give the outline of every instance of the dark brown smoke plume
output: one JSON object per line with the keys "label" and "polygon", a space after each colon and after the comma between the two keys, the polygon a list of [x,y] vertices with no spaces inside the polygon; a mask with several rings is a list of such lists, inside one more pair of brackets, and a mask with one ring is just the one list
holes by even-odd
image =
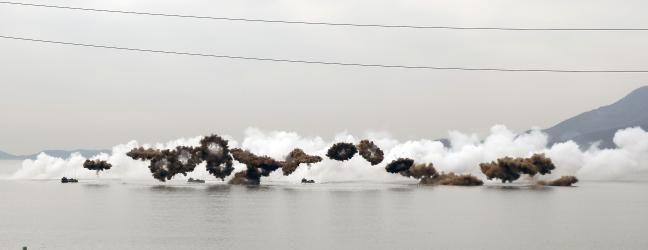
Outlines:
{"label": "dark brown smoke plume", "polygon": [[558,179],[546,182],[547,181],[540,181],[539,180],[538,185],[549,186],[571,186],[579,181],[578,180],[575,176],[563,176]]}
{"label": "dark brown smoke plume", "polygon": [[180,173],[186,176],[188,172],[192,172],[198,164],[203,161],[198,154],[199,149],[191,147],[183,146],[179,146],[174,150],[170,151],[166,155],[167,159],[174,163],[174,170],[176,174]]}
{"label": "dark brown smoke plume", "polygon": [[160,150],[154,149],[145,149],[142,147],[138,147],[140,148],[135,148],[129,151],[126,155],[136,160],[151,160],[162,155],[161,154]]}
{"label": "dark brown smoke plume", "polygon": [[105,161],[101,160],[87,160],[83,163],[83,167],[89,170],[92,170],[97,172],[97,174],[101,171],[107,170],[111,168],[112,166],[111,164]]}
{"label": "dark brown smoke plume", "polygon": [[142,147],[138,147],[140,148],[135,148],[129,151],[126,155],[136,160],[141,160],[143,161],[150,160],[149,168],[154,178],[159,180],[163,182],[171,178],[169,170],[171,169],[169,161],[166,157],[167,154],[169,154],[169,150],[162,151],[157,149],[146,149]]}
{"label": "dark brown smoke plume", "polygon": [[158,180],[163,182],[171,179],[175,175],[175,171],[174,166],[178,164],[173,161],[174,157],[169,156],[173,153],[169,150],[160,150],[161,154],[157,157],[153,158],[150,163],[149,168],[154,178]]}
{"label": "dark brown smoke plume", "polygon": [[178,155],[177,151],[168,150],[146,149],[141,147],[133,149],[127,153],[128,156],[134,159],[143,161],[150,160],[149,169],[155,179],[163,182],[172,178],[175,174],[180,173],[186,174],[186,172],[194,171],[195,163],[188,171],[178,159]]}
{"label": "dark brown smoke plume", "polygon": [[177,146],[175,149],[176,153],[177,151],[178,159],[184,164],[194,164],[196,165],[203,161],[200,156],[199,153],[200,149],[198,148],[186,146]]}
{"label": "dark brown smoke plume", "polygon": [[518,158],[504,157],[490,163],[481,163],[480,166],[481,171],[486,175],[488,180],[495,179],[500,179],[503,183],[508,182],[512,182],[520,178],[521,174],[526,174],[533,176],[539,173],[543,175],[550,173],[555,167],[551,160],[543,154],[535,154],[529,158]]}
{"label": "dark brown smoke plume", "polygon": [[387,172],[392,173],[397,173],[408,170],[414,163],[414,160],[407,158],[400,158],[398,159],[393,161],[388,164],[385,168]]}
{"label": "dark brown smoke plume", "polygon": [[202,160],[206,161],[206,168],[209,173],[222,180],[231,174],[234,169],[232,159],[229,152],[228,141],[217,135],[211,135],[203,138],[200,142],[201,145],[197,153]]}
{"label": "dark brown smoke plume", "polygon": [[382,162],[384,158],[384,152],[376,145],[371,141],[366,140],[362,140],[357,146],[360,155],[366,160],[372,164],[370,165],[376,165]]}
{"label": "dark brown smoke plume", "polygon": [[256,185],[260,184],[260,174],[258,168],[249,168],[249,166],[247,170],[240,171],[234,174],[234,176],[229,182],[229,184],[238,185]]}
{"label": "dark brown smoke plume", "polygon": [[198,148],[183,146],[180,146],[176,147],[174,156],[177,157],[177,161],[188,169],[189,167],[193,171],[196,165],[200,164],[203,160],[201,158],[199,154],[199,150]]}
{"label": "dark brown smoke plume", "polygon": [[550,172],[556,168],[551,159],[547,157],[543,154],[534,154],[529,160],[536,168],[538,173],[542,175],[549,174]]}
{"label": "dark brown smoke plume", "polygon": [[296,148],[292,151],[291,151],[282,164],[282,171],[285,176],[292,174],[296,170],[299,165],[303,163],[308,164],[316,163],[322,161],[322,158],[318,156],[309,155],[305,153],[302,149]]}
{"label": "dark brown smoke plume", "polygon": [[431,178],[423,178],[420,180],[420,184],[427,185],[439,185],[462,186],[479,186],[483,185],[483,181],[474,176],[470,175],[460,175],[453,173],[448,173],[446,174],[442,173],[435,176]]}
{"label": "dark brown smoke plume", "polygon": [[328,149],[326,156],[330,158],[331,159],[339,161],[345,161],[350,159],[357,153],[357,149],[354,144],[341,142],[335,144]]}
{"label": "dark brown smoke plume", "polygon": [[427,164],[417,164],[410,167],[406,170],[400,172],[400,174],[407,177],[411,177],[417,179],[431,178],[437,175],[437,172],[433,165],[434,164],[429,163]]}
{"label": "dark brown smoke plume", "polygon": [[508,181],[509,182],[516,180],[520,177],[520,171],[518,166],[518,162],[515,159],[508,157],[497,159],[497,162],[494,161],[490,163],[481,163],[480,166],[481,171],[487,176],[487,179],[500,179],[503,183]]}
{"label": "dark brown smoke plume", "polygon": [[400,172],[401,175],[414,178],[419,179],[419,184],[426,185],[443,185],[466,186],[476,186],[483,185],[483,181],[471,175],[460,175],[453,173],[449,173],[447,174],[443,173],[439,174],[431,163],[426,164],[417,164],[412,166],[408,169]]}
{"label": "dark brown smoke plume", "polygon": [[322,161],[322,158],[319,156],[310,155],[306,154],[303,150],[299,148],[296,148],[290,152],[286,159],[286,161],[295,161],[300,163],[304,163],[308,164],[315,163]]}
{"label": "dark brown smoke plume", "polygon": [[269,176],[270,173],[282,167],[283,163],[275,160],[267,156],[258,156],[246,150],[238,149],[232,149],[231,153],[234,159],[246,165],[247,169],[243,171],[236,173],[233,179],[228,183],[233,184],[259,184],[261,176]]}
{"label": "dark brown smoke plume", "polygon": [[246,150],[238,149],[239,148],[231,150],[232,155],[236,161],[238,161],[244,164],[249,167],[261,169],[261,176],[268,176],[272,172],[282,167],[281,162],[275,160],[270,157],[266,156],[258,156]]}
{"label": "dark brown smoke plume", "polygon": [[213,162],[207,162],[206,166],[206,170],[211,174],[217,178],[223,180],[232,173],[234,169],[233,166],[233,162],[231,157],[228,157],[228,159],[226,159],[225,163],[222,164],[218,164],[218,165]]}
{"label": "dark brown smoke plume", "polygon": [[[152,159],[149,168],[154,178],[164,182],[164,181],[172,179],[174,175],[181,174],[186,176],[188,172],[192,172],[200,161],[196,159],[198,157],[194,155],[186,155],[195,151],[195,149],[186,147],[179,147],[174,150],[161,150],[161,155]],[[180,155],[184,153],[184,157]]]}

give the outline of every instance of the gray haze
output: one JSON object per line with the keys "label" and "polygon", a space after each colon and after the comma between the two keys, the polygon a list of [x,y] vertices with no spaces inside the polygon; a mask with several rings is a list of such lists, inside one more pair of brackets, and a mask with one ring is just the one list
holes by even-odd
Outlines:
{"label": "gray haze", "polygon": [[[133,139],[153,142],[214,132],[239,136],[244,128],[251,126],[269,130],[292,130],[308,135],[332,136],[336,132],[386,131],[399,138],[440,138],[450,129],[483,133],[493,124],[502,123],[520,132],[534,126],[547,127],[581,112],[614,102],[638,87],[648,83],[648,74],[579,74],[466,72],[357,68],[228,60],[162,55],[40,44],[0,39],[0,123],[0,149],[17,154],[26,154],[48,148],[104,148]],[[600,69],[648,69],[648,32],[548,32],[448,31],[329,27],[211,21],[96,13],[0,5],[0,34],[5,35],[132,47],[247,56],[413,65],[482,67]],[[387,1],[370,0],[356,1],[95,1],[67,0],[38,2],[73,6],[200,15],[295,20],[426,25],[548,27],[646,27],[648,2],[644,1]]]}

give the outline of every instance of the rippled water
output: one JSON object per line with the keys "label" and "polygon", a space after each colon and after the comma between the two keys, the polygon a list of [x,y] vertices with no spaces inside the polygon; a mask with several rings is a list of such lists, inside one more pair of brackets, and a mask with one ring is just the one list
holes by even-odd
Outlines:
{"label": "rippled water", "polygon": [[153,182],[124,182],[116,180],[101,180],[62,185],[56,181],[0,181],[0,249],[13,249],[28,245],[30,249],[331,249],[648,249],[648,182],[584,182],[574,188],[543,188],[490,186],[478,187],[427,187],[397,183],[340,183],[291,185],[270,183],[257,187],[231,186],[213,183],[191,185],[182,183],[160,184]]}

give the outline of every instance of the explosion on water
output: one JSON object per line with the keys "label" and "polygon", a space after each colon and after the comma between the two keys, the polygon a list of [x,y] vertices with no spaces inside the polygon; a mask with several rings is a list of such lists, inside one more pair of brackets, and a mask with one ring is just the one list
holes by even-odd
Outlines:
{"label": "explosion on water", "polygon": [[354,145],[350,143],[348,143],[341,142],[335,144],[328,149],[326,156],[330,158],[331,159],[339,161],[346,161],[351,159],[358,151]]}
{"label": "explosion on water", "polygon": [[109,163],[105,161],[101,160],[86,160],[83,164],[83,166],[84,168],[92,171],[96,171],[97,176],[98,175],[100,171],[108,170],[112,168],[112,165]]}
{"label": "explosion on water", "polygon": [[300,164],[306,164],[311,165],[309,164],[317,163],[322,161],[322,157],[313,155],[306,154],[301,148],[296,148],[292,151],[291,151],[282,164],[282,168],[283,174],[287,176],[291,174],[298,168]]}
{"label": "explosion on water", "polygon": [[575,176],[563,176],[555,180],[549,181],[540,181],[537,183],[538,185],[549,186],[571,186],[579,181],[578,180]]}
{"label": "explosion on water", "polygon": [[153,160],[153,159],[161,156],[161,154],[160,150],[154,149],[146,149],[142,147],[138,147],[140,148],[135,148],[126,153],[127,156],[132,158],[136,160]]}
{"label": "explosion on water", "polygon": [[520,178],[521,174],[526,174],[530,176],[550,174],[552,170],[556,168],[552,161],[543,154],[535,154],[529,158],[518,158],[504,157],[490,163],[481,163],[480,166],[481,171],[486,175],[487,179],[500,179],[502,183],[508,182],[512,182]]}
{"label": "explosion on water", "polygon": [[[97,171],[108,178],[131,179],[144,179],[151,176],[160,181],[166,181],[183,176],[210,181],[208,177],[234,183],[260,184],[262,180],[298,183],[303,179],[326,183],[341,181],[365,180],[390,182],[399,180],[416,179],[420,184],[443,185],[479,185],[481,174],[490,182],[516,182],[552,186],[563,186],[572,185],[580,179],[606,180],[631,177],[638,173],[648,172],[648,134],[640,128],[620,129],[613,138],[617,148],[604,150],[593,147],[583,150],[573,142],[559,143],[547,148],[547,136],[540,131],[536,130],[521,134],[514,133],[502,126],[494,126],[490,135],[482,139],[477,136],[451,132],[447,138],[449,143],[427,140],[420,140],[401,142],[389,137],[370,135],[365,141],[347,134],[339,134],[329,142],[319,137],[302,137],[295,133],[285,132],[266,133],[253,129],[247,130],[245,139],[240,142],[216,135],[177,140],[165,144],[141,145],[136,142],[115,146],[110,154],[103,153],[88,159],[77,153],[65,159],[40,154],[34,159],[25,160],[22,167],[8,178],[17,179],[59,179],[63,176],[79,178],[92,178]],[[239,149],[230,151],[230,145]],[[87,168],[93,171],[76,171]],[[354,158],[356,153],[363,157]]]}
{"label": "explosion on water", "polygon": [[240,172],[236,173],[235,177],[230,182],[230,184],[259,184],[261,176],[269,176],[271,172],[272,172],[282,167],[282,163],[275,160],[267,156],[258,156],[246,150],[238,149],[239,148],[231,150],[231,152],[235,160],[242,163],[246,165],[247,169]]}
{"label": "explosion on water", "polygon": [[360,155],[366,160],[372,164],[370,165],[376,165],[380,163],[384,160],[384,152],[376,145],[375,145],[373,141],[366,140],[362,140],[357,146]]}
{"label": "explosion on water", "polygon": [[478,178],[471,175],[460,175],[453,173],[438,173],[437,171],[431,163],[423,164],[414,164],[413,159],[399,159],[394,161],[387,166],[387,171],[391,173],[398,173],[403,176],[407,177],[411,177],[419,180],[419,184],[426,185],[441,185],[464,186],[478,186],[483,185],[483,181],[479,180]]}
{"label": "explosion on water", "polygon": [[398,159],[393,161],[388,164],[385,168],[386,171],[390,173],[397,173],[408,170],[414,163],[414,160],[406,158],[400,158]]}
{"label": "explosion on water", "polygon": [[183,164],[180,160],[178,148],[174,150],[162,150],[160,155],[152,159],[149,168],[154,178],[163,181],[172,179],[175,175],[180,174],[186,176],[188,172],[193,171],[196,165],[195,163],[189,161]]}
{"label": "explosion on water", "polygon": [[232,173],[234,169],[233,166],[232,158],[229,151],[228,141],[217,135],[212,135],[202,138],[200,141],[200,148],[197,149],[197,154],[199,155],[200,159],[206,162],[206,168],[208,172],[217,178],[223,180]]}
{"label": "explosion on water", "polygon": [[146,149],[142,147],[131,149],[126,155],[136,160],[150,161],[149,169],[154,178],[162,181],[171,180],[175,175],[180,174],[184,176],[193,171],[197,165],[206,162],[206,170],[215,177],[223,179],[231,174],[234,169],[232,166],[232,159],[229,153],[228,142],[217,135],[211,135],[201,139],[200,143],[201,147],[178,146],[172,150],[168,149],[161,150],[150,148]]}

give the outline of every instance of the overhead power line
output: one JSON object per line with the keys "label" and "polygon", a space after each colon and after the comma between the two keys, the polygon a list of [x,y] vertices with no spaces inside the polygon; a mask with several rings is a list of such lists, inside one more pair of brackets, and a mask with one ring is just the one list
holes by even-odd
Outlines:
{"label": "overhead power line", "polygon": [[484,71],[507,72],[540,72],[563,73],[648,73],[648,70],[621,70],[599,69],[587,69],[583,70],[571,69],[551,69],[529,68],[525,69],[519,68],[488,68],[466,67],[450,67],[405,65],[357,63],[347,62],[324,61],[310,60],[302,60],[278,58],[251,57],[247,56],[225,55],[174,51],[137,48],[82,43],[58,41],[29,38],[0,35],[0,38],[6,39],[64,45],[108,49],[130,51],[153,53],[203,57],[233,59],[259,61],[310,64],[346,66],[363,67],[410,69],[441,70],[470,71]]}
{"label": "overhead power line", "polygon": [[466,26],[437,26],[415,25],[372,24],[362,23],[346,23],[328,22],[306,21],[295,21],[267,19],[227,17],[203,16],[165,13],[143,12],[135,11],[119,10],[88,8],[77,7],[69,6],[51,5],[28,3],[16,2],[0,1],[1,4],[61,9],[84,11],[141,15],[168,17],[215,20],[226,21],[256,22],[265,23],[294,24],[333,26],[362,27],[387,28],[425,29],[450,30],[489,30],[512,31],[648,31],[648,28],[558,28],[538,28],[516,27],[488,27]]}

